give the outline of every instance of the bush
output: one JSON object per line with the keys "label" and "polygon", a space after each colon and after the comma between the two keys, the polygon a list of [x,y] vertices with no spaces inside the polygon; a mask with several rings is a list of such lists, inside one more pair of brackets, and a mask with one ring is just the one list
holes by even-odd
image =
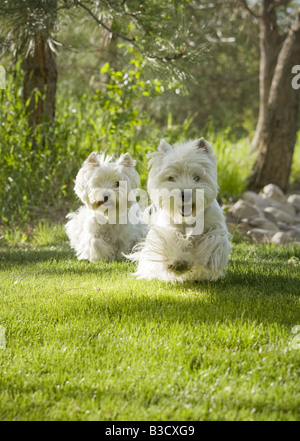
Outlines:
{"label": "bush", "polygon": [[2,224],[24,224],[46,218],[54,221],[58,213],[60,218],[79,205],[73,190],[73,182],[82,163],[92,151],[103,152],[117,156],[127,151],[131,153],[137,161],[137,169],[141,176],[142,186],[146,188],[147,174],[147,166],[146,153],[155,149],[162,137],[172,144],[190,138],[204,136],[213,143],[218,158],[220,193],[221,197],[237,197],[243,190],[246,177],[250,170],[251,162],[248,157],[248,139],[233,143],[228,140],[228,133],[216,134],[210,129],[205,133],[198,133],[193,124],[193,119],[188,116],[181,126],[173,124],[173,114],[166,115],[166,127],[160,128],[150,118],[145,105],[150,99],[152,103],[164,90],[159,80],[143,81],[143,66],[140,61],[132,60],[129,70],[115,71],[107,63],[100,71],[106,81],[104,87],[92,96],[83,95],[78,99],[57,97],[57,110],[54,125],[44,122],[32,131],[28,125],[26,112],[28,103],[23,104],[23,92],[21,84],[21,73],[18,69],[15,78],[8,76],[7,87],[0,95],[0,141],[0,166],[2,172],[0,178],[0,215]]}

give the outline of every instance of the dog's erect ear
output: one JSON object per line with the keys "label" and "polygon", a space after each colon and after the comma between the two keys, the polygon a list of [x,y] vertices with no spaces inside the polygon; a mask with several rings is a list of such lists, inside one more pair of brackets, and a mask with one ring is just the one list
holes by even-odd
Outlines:
{"label": "dog's erect ear", "polygon": [[207,152],[206,143],[205,139],[202,136],[197,142],[197,148],[203,150]]}
{"label": "dog's erect ear", "polygon": [[202,137],[201,138],[197,140],[197,142],[196,146],[198,150],[206,152],[209,154],[211,154],[213,153],[213,149],[210,143],[207,141]]}
{"label": "dog's erect ear", "polygon": [[87,159],[86,158],[85,164],[94,165],[100,165],[99,159],[97,154],[96,152],[92,152]]}
{"label": "dog's erect ear", "polygon": [[117,161],[118,164],[121,165],[128,167],[132,167],[134,168],[136,164],[136,162],[131,156],[129,153],[125,153],[124,155],[123,153]]}
{"label": "dog's erect ear", "polygon": [[171,145],[167,143],[164,139],[161,139],[159,146],[156,152],[152,152],[147,154],[147,158],[149,158],[148,167],[149,169],[152,165],[159,166],[162,162],[162,158],[167,154],[173,151],[173,149]]}
{"label": "dog's erect ear", "polygon": [[160,152],[164,154],[166,154],[172,151],[173,149],[171,145],[167,143],[164,139],[161,139],[158,149],[158,152]]}

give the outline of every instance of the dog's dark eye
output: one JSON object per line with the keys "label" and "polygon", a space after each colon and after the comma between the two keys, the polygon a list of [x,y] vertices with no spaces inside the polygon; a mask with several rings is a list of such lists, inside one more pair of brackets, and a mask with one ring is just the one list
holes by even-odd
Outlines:
{"label": "dog's dark eye", "polygon": [[195,176],[194,179],[195,182],[199,182],[200,181],[200,177],[199,176]]}
{"label": "dog's dark eye", "polygon": [[169,177],[168,180],[170,182],[175,182],[175,178],[171,177]]}
{"label": "dog's dark eye", "polygon": [[116,182],[116,186],[119,187],[119,182]]}

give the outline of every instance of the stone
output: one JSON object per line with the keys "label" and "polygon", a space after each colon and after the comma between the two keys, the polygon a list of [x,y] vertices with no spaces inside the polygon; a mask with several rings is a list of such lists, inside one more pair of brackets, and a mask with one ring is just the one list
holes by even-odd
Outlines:
{"label": "stone", "polygon": [[274,205],[278,203],[278,202],[271,199],[267,199],[251,191],[246,191],[248,192],[243,193],[242,198],[244,200],[255,206],[260,210],[265,208],[265,207]]}
{"label": "stone", "polygon": [[275,224],[277,224],[277,221],[275,217],[272,213],[267,212],[263,212],[263,216],[269,221]]}
{"label": "stone", "polygon": [[287,201],[294,206],[297,212],[300,212],[300,195],[296,194],[293,194],[288,197]]}
{"label": "stone", "polygon": [[247,191],[243,193],[242,198],[244,200],[248,202],[253,205],[259,205],[260,203],[262,204],[264,203],[264,199],[260,196],[255,193],[256,192],[251,191]]}
{"label": "stone", "polygon": [[246,236],[248,231],[249,231],[249,225],[247,224],[239,223],[238,225],[234,227],[235,228],[231,231],[231,234],[235,232],[242,236]]}
{"label": "stone", "polygon": [[276,224],[270,221],[263,217],[254,217],[256,218],[252,218],[248,221],[250,226],[255,227],[266,230],[271,230],[278,231],[278,228]]}
{"label": "stone", "polygon": [[248,202],[244,200],[240,199],[229,209],[229,213],[233,216],[240,219],[247,218],[247,219],[256,216],[256,218],[259,214],[259,210]]}
{"label": "stone", "polygon": [[292,216],[295,217],[296,213],[296,209],[295,208],[292,204],[289,203],[283,204],[280,206],[277,207],[283,211],[285,211]]}
{"label": "stone", "polygon": [[[263,197],[256,195],[258,197],[254,199],[253,195],[248,196],[250,195],[247,193],[253,193],[251,192],[248,192],[244,193],[243,198],[246,197],[245,201],[246,201],[255,205],[259,211],[263,210],[267,207],[274,207],[286,212],[293,216],[296,214],[296,210],[294,206],[291,204],[285,201],[283,203],[271,198]],[[253,201],[255,202],[250,202]]]}
{"label": "stone", "polygon": [[274,235],[274,230],[267,230],[259,228],[255,228],[250,230],[246,233],[252,238],[250,239],[254,240],[255,242],[268,243],[269,243]]}
{"label": "stone", "polygon": [[278,221],[277,224],[277,225],[279,229],[279,230],[284,231],[289,231],[291,227],[292,226],[283,222]]}
{"label": "stone", "polygon": [[289,235],[293,240],[300,241],[300,231],[299,227],[298,229],[296,228],[294,228],[288,232]]}
{"label": "stone", "polygon": [[258,201],[258,206],[263,209],[267,207],[268,206],[273,206],[277,207],[280,203],[277,201],[273,199],[269,198],[262,198],[261,196],[261,200]]}
{"label": "stone", "polygon": [[295,216],[293,216],[287,212],[280,209],[276,207],[267,207],[264,209],[264,213],[269,213],[273,214],[277,221],[283,222],[289,224],[290,224],[294,222]]}
{"label": "stone", "polygon": [[262,197],[269,198],[277,201],[284,204],[285,202],[286,204],[286,198],[283,192],[280,188],[280,187],[274,184],[267,184],[263,189]]}
{"label": "stone", "polygon": [[274,207],[279,209],[282,211],[286,212],[292,216],[295,216],[296,212],[296,211],[293,205],[286,202],[285,203],[281,203],[277,201],[272,199],[267,198],[264,200],[266,203],[266,204],[263,208],[269,207]]}
{"label": "stone", "polygon": [[237,201],[234,205],[230,207],[227,213],[227,218],[232,224],[232,229],[242,235],[246,234],[250,238],[255,242],[272,243],[279,245],[300,244],[300,194],[292,194],[287,198],[279,187],[273,184],[268,184],[263,189],[262,194],[257,194],[251,191],[244,192],[241,199]]}
{"label": "stone", "polygon": [[284,232],[278,232],[273,235],[271,242],[277,245],[284,245],[293,242],[293,238],[288,233]]}

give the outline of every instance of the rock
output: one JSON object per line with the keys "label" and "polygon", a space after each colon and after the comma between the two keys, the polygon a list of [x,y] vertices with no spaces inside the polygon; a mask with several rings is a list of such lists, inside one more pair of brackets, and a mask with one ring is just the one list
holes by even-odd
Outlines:
{"label": "rock", "polygon": [[242,199],[250,203],[250,204],[258,206],[259,204],[263,204],[264,203],[264,199],[260,196],[258,195],[254,192],[250,191],[247,191],[242,195]]}
{"label": "rock", "polygon": [[256,216],[256,218],[259,214],[259,210],[248,202],[240,199],[229,209],[229,213],[235,217],[240,219],[247,218],[247,219]]}
{"label": "rock", "polygon": [[253,192],[245,192],[242,197],[245,201],[250,203],[251,204],[256,206],[256,207],[259,211],[263,210],[267,207],[274,207],[287,212],[292,216],[296,215],[296,210],[294,206],[286,201],[285,199],[284,202],[280,202],[277,200],[271,198],[258,196]]}
{"label": "rock", "polygon": [[264,198],[265,204],[266,205],[262,208],[270,207],[274,207],[281,210],[282,211],[286,212],[292,216],[295,216],[296,212],[296,211],[293,205],[286,202],[285,203],[281,203],[277,201],[272,199],[266,198],[265,200]]}
{"label": "rock", "polygon": [[[278,231],[278,228],[276,224],[276,219],[274,224],[273,222],[272,222],[263,217],[254,217],[256,218],[252,218],[248,221],[250,226],[255,227],[266,230],[269,230]],[[273,215],[274,219],[276,218]]]}
{"label": "rock", "polygon": [[249,226],[250,225],[241,223],[236,226],[235,224],[235,226],[231,233],[237,232],[238,234],[242,236],[246,236],[248,231],[249,231]]}
{"label": "rock", "polygon": [[273,214],[277,221],[283,222],[289,224],[290,224],[294,222],[295,216],[293,216],[287,212],[280,209],[276,207],[267,207],[264,209],[264,213],[269,213]]}
{"label": "rock", "polygon": [[263,212],[264,217],[269,221],[275,224],[277,224],[277,221],[275,217],[272,213],[267,212]]}
{"label": "rock", "polygon": [[262,197],[265,198],[269,198],[277,201],[284,204],[285,202],[286,204],[286,198],[282,190],[277,185],[273,184],[267,184],[263,189]]}
{"label": "rock", "polygon": [[292,194],[287,198],[279,187],[273,184],[269,184],[264,187],[261,195],[255,193],[251,191],[247,191],[242,195],[242,199],[238,200],[227,212],[227,222],[232,223],[233,231],[244,236],[247,232],[247,236],[256,242],[269,243],[271,242],[278,245],[295,244],[300,244],[300,194]]}
{"label": "rock", "polygon": [[271,242],[277,245],[284,245],[293,242],[293,238],[288,233],[284,232],[278,232],[273,235]]}
{"label": "rock", "polygon": [[251,237],[252,241],[253,240],[256,242],[266,243],[270,242],[272,238],[274,235],[274,230],[267,230],[259,228],[255,228],[250,230],[246,233]]}
{"label": "rock", "polygon": [[277,225],[279,229],[279,230],[284,231],[289,231],[291,227],[291,225],[289,225],[283,222],[278,221],[277,224]]}
{"label": "rock", "polygon": [[263,209],[267,207],[267,206],[271,206],[277,204],[278,204],[278,202],[272,199],[267,199],[251,191],[247,191],[242,195],[242,199],[248,202],[253,205],[254,205],[259,209]]}
{"label": "rock", "polygon": [[294,240],[299,241],[300,241],[300,229],[295,228],[291,230],[288,233],[288,235],[292,238],[293,242]]}
{"label": "rock", "polygon": [[296,194],[293,194],[288,197],[287,201],[294,206],[297,212],[300,212],[300,195]]}
{"label": "rock", "polygon": [[295,217],[296,213],[296,209],[295,208],[292,204],[288,203],[284,203],[286,204],[282,204],[276,208],[282,209],[281,210],[286,212],[292,216]]}

